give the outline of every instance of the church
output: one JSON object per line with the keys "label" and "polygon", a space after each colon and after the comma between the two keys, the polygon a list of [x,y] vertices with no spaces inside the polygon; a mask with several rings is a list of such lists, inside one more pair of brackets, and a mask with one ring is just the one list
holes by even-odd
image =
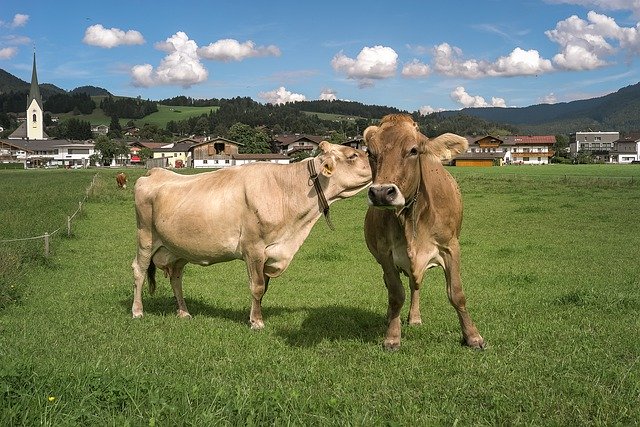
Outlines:
{"label": "church", "polygon": [[44,131],[43,108],[43,103],[39,88],[36,67],[36,57],[34,51],[32,75],[30,89],[27,99],[26,121],[22,122],[19,126],[9,137],[9,139],[34,140],[44,140],[48,139],[48,135]]}
{"label": "church", "polygon": [[8,136],[8,140],[0,141],[0,160],[4,162],[19,162],[24,163],[25,168],[44,167],[85,168],[89,166],[90,156],[95,153],[94,144],[90,142],[73,142],[65,140],[50,139],[45,131],[44,118],[44,107],[38,83],[36,64],[36,56],[34,51],[32,74],[29,93],[27,97],[26,108],[26,120],[21,123],[15,131]]}

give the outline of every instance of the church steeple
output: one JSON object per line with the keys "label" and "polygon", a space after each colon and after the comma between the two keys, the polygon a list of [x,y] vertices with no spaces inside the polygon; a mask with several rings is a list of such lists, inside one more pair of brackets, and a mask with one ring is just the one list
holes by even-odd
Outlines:
{"label": "church steeple", "polygon": [[46,139],[46,134],[44,133],[43,112],[43,104],[38,84],[36,68],[36,64],[35,49],[34,51],[32,77],[29,95],[27,99],[26,124],[26,135],[27,139],[38,140]]}
{"label": "church steeple", "polygon": [[29,106],[34,99],[38,104],[41,109],[43,108],[41,95],[40,94],[38,83],[36,67],[36,60],[35,51],[34,49],[33,60],[33,65],[31,83],[29,97],[27,101],[27,106]]}

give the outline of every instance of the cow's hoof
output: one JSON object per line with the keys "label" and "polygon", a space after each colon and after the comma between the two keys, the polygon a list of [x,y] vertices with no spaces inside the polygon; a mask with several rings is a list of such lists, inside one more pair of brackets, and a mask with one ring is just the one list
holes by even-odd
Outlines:
{"label": "cow's hoof", "polygon": [[400,342],[394,342],[385,340],[385,341],[383,344],[383,348],[388,351],[393,352],[398,351],[400,348]]}
{"label": "cow's hoof", "polygon": [[177,312],[177,316],[180,318],[185,319],[190,319],[193,317],[186,311],[178,310]]}
{"label": "cow's hoof", "polygon": [[465,344],[471,348],[479,350],[483,350],[486,348],[486,344],[483,338],[479,335],[478,336],[466,338],[464,341],[464,345]]}
{"label": "cow's hoof", "polygon": [[132,318],[135,319],[141,319],[143,317],[143,313],[141,312],[135,312],[137,313],[132,313]]}
{"label": "cow's hoof", "polygon": [[408,322],[409,326],[417,326],[422,325],[422,321],[419,317],[418,319],[408,319]]}
{"label": "cow's hoof", "polygon": [[253,330],[260,330],[264,329],[264,323],[261,321],[255,321],[251,320],[250,323],[250,328]]}

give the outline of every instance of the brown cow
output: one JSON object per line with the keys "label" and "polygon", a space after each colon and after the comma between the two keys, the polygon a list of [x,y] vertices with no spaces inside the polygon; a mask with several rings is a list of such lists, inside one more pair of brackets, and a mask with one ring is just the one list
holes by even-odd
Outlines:
{"label": "brown cow", "polygon": [[421,324],[419,304],[419,290],[424,274],[429,267],[440,266],[444,269],[449,300],[457,312],[465,344],[475,348],[484,348],[484,341],[471,319],[466,307],[460,276],[460,246],[458,240],[462,222],[462,203],[459,189],[454,179],[442,166],[441,160],[448,159],[466,150],[467,142],[465,138],[448,133],[430,140],[420,133],[416,123],[407,115],[390,115],[383,118],[379,126],[369,126],[364,133],[364,139],[369,151],[369,158],[373,174],[373,182],[368,193],[369,207],[365,220],[365,235],[368,248],[382,268],[384,281],[388,291],[388,327],[384,343],[385,348],[392,350],[399,348],[401,337],[400,312],[405,299],[405,291],[398,271],[408,276],[411,293],[408,321],[410,325]]}
{"label": "brown cow", "polygon": [[329,203],[352,196],[365,188],[371,182],[371,170],[366,155],[363,151],[322,141],[319,146],[320,155],[294,164],[255,163],[193,175],[182,175],[163,169],[156,168],[137,180],[134,191],[137,217],[137,254],[132,264],[135,284],[132,314],[134,318],[143,316],[142,289],[146,273],[151,291],[155,288],[154,272],[157,266],[169,276],[178,307],[178,317],[190,317],[182,293],[182,273],[187,262],[204,266],[236,259],[245,260],[252,299],[250,322],[252,329],[264,328],[261,310],[261,301],[267,289],[270,278],[279,276],[285,270],[321,215],[328,215]]}
{"label": "brown cow", "polygon": [[121,172],[116,175],[116,181],[119,188],[121,188],[126,189],[127,177],[125,173],[124,173]]}

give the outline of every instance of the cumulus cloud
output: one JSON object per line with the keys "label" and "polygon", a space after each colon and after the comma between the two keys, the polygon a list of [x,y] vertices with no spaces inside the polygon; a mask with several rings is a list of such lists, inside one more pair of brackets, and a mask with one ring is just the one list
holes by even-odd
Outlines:
{"label": "cumulus cloud", "polygon": [[[548,38],[560,45],[560,53],[554,56],[553,61],[560,68],[567,70],[590,70],[608,65],[606,58],[615,54],[620,49],[625,50],[628,56],[640,54],[640,23],[634,27],[620,27],[613,18],[591,11],[587,15],[586,21],[574,15],[556,24],[556,28],[545,32]],[[609,41],[617,43],[617,47],[612,45]]]}
{"label": "cumulus cloud", "polygon": [[276,45],[262,46],[256,46],[254,42],[250,40],[242,43],[234,39],[222,39],[198,49],[198,54],[203,58],[228,62],[229,61],[241,61],[245,59],[253,57],[276,56],[281,56],[281,51]]}
{"label": "cumulus cloud", "polygon": [[319,100],[324,100],[333,101],[337,100],[337,92],[331,89],[324,89],[321,93],[319,97]]}
{"label": "cumulus cloud", "polygon": [[167,53],[155,70],[151,64],[136,65],[131,70],[134,86],[140,86],[145,87],[161,85],[180,85],[185,88],[205,81],[208,77],[208,73],[200,61],[197,52],[198,46],[192,39],[191,41],[185,32],[178,32],[166,40],[155,45],[156,48]]}
{"label": "cumulus cloud", "polygon": [[292,102],[305,101],[306,99],[305,95],[293,93],[285,89],[286,88],[282,86],[272,91],[264,92],[259,92],[259,97],[264,100],[268,103],[278,105],[287,103]]}
{"label": "cumulus cloud", "polygon": [[530,50],[526,51],[520,48],[515,48],[509,55],[500,57],[494,62],[472,59],[465,59],[461,49],[444,42],[433,49],[433,69],[439,73],[452,77],[459,77],[475,79],[483,77],[503,77],[535,75],[553,71],[553,66],[550,60],[542,58],[537,50]]}
{"label": "cumulus cloud", "polygon": [[16,55],[18,50],[14,47],[8,47],[4,48],[0,48],[0,60],[3,60],[10,59]]}
{"label": "cumulus cloud", "polygon": [[504,98],[491,97],[491,103],[488,103],[483,97],[479,96],[474,96],[467,93],[464,87],[458,86],[450,95],[452,100],[460,104],[465,108],[472,107],[507,107]]}
{"label": "cumulus cloud", "polygon": [[428,105],[420,107],[418,111],[420,115],[424,116],[437,112],[445,111],[444,110],[443,108],[436,108],[429,106],[431,105]]}
{"label": "cumulus cloud", "polygon": [[331,62],[331,64],[335,71],[344,74],[349,78],[358,81],[360,87],[368,87],[372,86],[374,80],[385,79],[394,76],[397,68],[398,55],[392,48],[377,45],[373,47],[364,47],[360,52],[355,59],[346,56],[342,51],[335,55]]}
{"label": "cumulus cloud", "polygon": [[427,77],[431,71],[430,66],[421,62],[417,59],[413,59],[411,62],[407,63],[403,66],[402,72],[402,76],[409,78],[420,78]]}
{"label": "cumulus cloud", "polygon": [[84,44],[105,48],[111,48],[123,45],[137,45],[144,44],[145,41],[141,33],[135,30],[124,31],[117,28],[104,28],[101,24],[97,24],[88,27],[85,31],[85,35],[83,39]]}
{"label": "cumulus cloud", "polygon": [[6,23],[2,21],[0,21],[0,27],[16,28],[25,26],[29,19],[29,15],[23,14],[15,14],[11,22]]}

